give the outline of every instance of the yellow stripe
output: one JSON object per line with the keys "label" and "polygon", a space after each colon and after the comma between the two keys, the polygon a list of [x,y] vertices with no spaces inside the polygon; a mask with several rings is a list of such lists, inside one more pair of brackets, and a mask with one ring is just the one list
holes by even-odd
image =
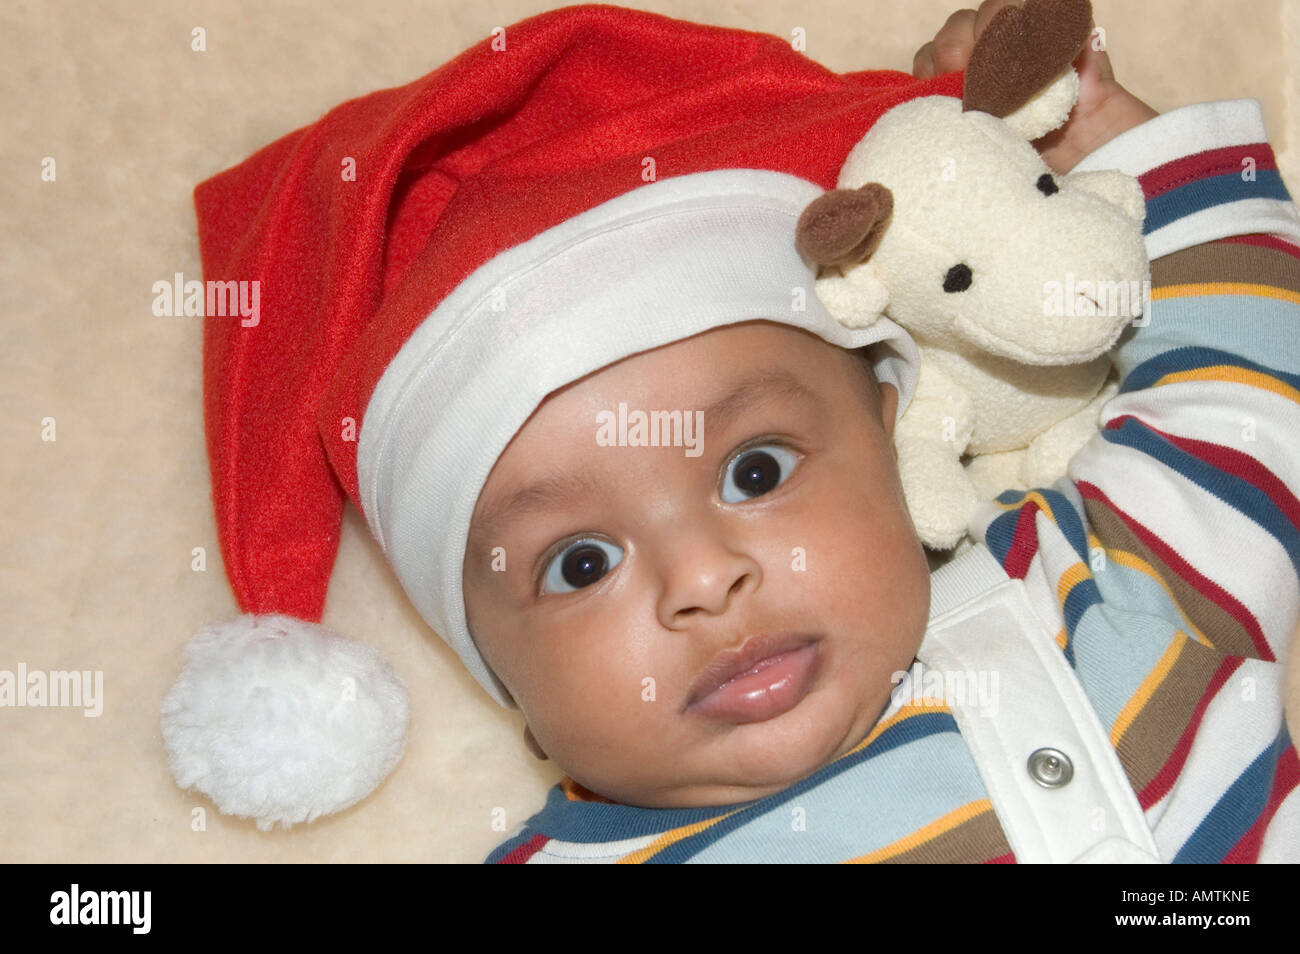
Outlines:
{"label": "yellow stripe", "polygon": [[1140,711],[1169,673],[1188,640],[1187,634],[1180,629],[1171,641],[1161,659],[1142,683],[1116,719],[1111,731],[1111,743],[1116,747]]}
{"label": "yellow stripe", "polygon": [[1036,502],[1041,510],[1047,514],[1055,522],[1055,516],[1050,505],[1040,492],[1032,490],[1024,493],[1019,500],[1012,503],[1002,503],[994,500],[1003,510],[1013,510],[1021,507],[1028,501]]}
{"label": "yellow stripe", "polygon": [[565,776],[559,784],[563,793],[568,801],[588,803],[594,803],[617,804],[611,800],[597,794],[589,792],[585,795],[578,791],[579,785],[570,776]]}
{"label": "yellow stripe", "polygon": [[1172,606],[1178,611],[1186,626],[1198,642],[1210,648],[1214,648],[1213,644],[1188,616],[1164,579],[1152,565],[1137,554],[1117,548],[1107,547],[1095,535],[1089,534],[1090,545],[1104,550],[1108,560],[1145,574],[1162,588],[1168,597]]}
{"label": "yellow stripe", "polygon": [[1187,381],[1207,380],[1224,381],[1249,385],[1276,394],[1300,404],[1300,391],[1267,374],[1231,365],[1215,365],[1210,366],[1166,374],[1152,384],[1152,387]]}
{"label": "yellow stripe", "polygon": [[[1091,579],[1092,575],[1088,567],[1080,561],[1076,561],[1062,573],[1058,580],[1057,589],[1057,597],[1059,605],[1064,608],[1068,595],[1075,585],[1084,580]],[[1056,636],[1056,645],[1064,652],[1068,637],[1064,626]]]}
{"label": "yellow stripe", "polygon": [[1000,501],[995,498],[992,502],[996,504],[1004,510],[1011,510],[1016,509],[1024,503],[1025,497],[1025,492],[1021,492],[1021,496],[1013,502],[1005,503]]}
{"label": "yellow stripe", "polygon": [[911,850],[931,841],[976,816],[992,809],[990,800],[986,798],[962,806],[932,823],[887,846],[862,856],[848,860],[843,863],[854,864],[877,863]]}
{"label": "yellow stripe", "polygon": [[1153,300],[1210,295],[1245,295],[1271,298],[1300,304],[1300,292],[1265,284],[1237,282],[1205,282],[1168,285],[1150,290],[1149,300]]}
{"label": "yellow stripe", "polygon": [[629,854],[618,860],[617,864],[633,864],[642,863],[656,853],[681,840],[703,831],[736,813],[734,811],[716,818],[684,826],[665,833],[645,847]]}
{"label": "yellow stripe", "polygon": [[1057,591],[1058,601],[1063,608],[1070,592],[1075,585],[1084,580],[1091,579],[1092,575],[1087,566],[1080,561],[1076,561],[1062,573],[1058,580]]}

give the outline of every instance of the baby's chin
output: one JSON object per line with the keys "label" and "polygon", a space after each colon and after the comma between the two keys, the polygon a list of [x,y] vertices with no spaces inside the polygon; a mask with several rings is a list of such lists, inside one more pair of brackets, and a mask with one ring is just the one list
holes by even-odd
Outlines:
{"label": "baby's chin", "polygon": [[828,688],[812,692],[797,707],[778,717],[767,721],[731,726],[694,746],[686,758],[675,758],[673,779],[636,777],[585,786],[621,803],[651,808],[703,807],[753,801],[773,795],[805,779],[855,747],[868,734],[888,699],[888,686],[882,703],[861,705]]}

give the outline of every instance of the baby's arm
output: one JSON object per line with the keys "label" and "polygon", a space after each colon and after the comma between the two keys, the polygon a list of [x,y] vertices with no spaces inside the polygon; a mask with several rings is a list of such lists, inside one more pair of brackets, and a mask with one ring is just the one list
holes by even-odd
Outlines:
{"label": "baby's arm", "polygon": [[1184,107],[1134,129],[1084,159],[1078,169],[1118,168],[1141,179],[1147,199],[1146,241],[1152,264],[1151,301],[1146,315],[1112,354],[1121,376],[1120,394],[1103,408],[1101,433],[1072,459],[1069,469],[1092,529],[1108,548],[1145,555],[1210,642],[1225,652],[1262,659],[1283,659],[1300,611],[1300,460],[1300,252],[1300,218],[1277,172],[1256,100],[1238,100]]}
{"label": "baby's arm", "polygon": [[1112,355],[1121,376],[1120,393],[1102,408],[1101,430],[1071,460],[1067,476],[1029,501],[1002,500],[1009,509],[986,526],[983,537],[1007,569],[1020,572],[1045,607],[1056,602],[1064,625],[1058,640],[1106,727],[1165,859],[1183,862],[1295,861],[1300,838],[1300,764],[1283,715],[1283,671],[1300,607],[1300,454],[1300,219],[1275,169],[1256,100],[1186,106],[1136,127],[1081,161],[1079,169],[1115,167],[1140,177],[1146,196],[1146,242],[1152,262],[1152,297],[1141,325],[1126,335]]}
{"label": "baby's arm", "polygon": [[1112,354],[1121,376],[1120,393],[1102,407],[1101,430],[1070,461],[1068,477],[1027,493],[1007,492],[979,512],[971,527],[1011,576],[1021,578],[1041,618],[1059,628],[1056,641],[1104,725],[1165,860],[1184,862],[1296,861],[1300,835],[1300,762],[1283,717],[1283,667],[1300,609],[1300,217],[1277,173],[1257,101],[1248,99],[1188,106],[1128,127],[1073,165],[1076,170],[1115,168],[1140,178],[1146,199],[1145,239],[1152,264],[1152,301]]}
{"label": "baby's arm", "polygon": [[[1159,116],[1115,81],[1108,55],[1088,44],[1075,65],[1082,79],[1079,104],[1064,127],[1035,144],[1058,171],[1116,168],[1139,178],[1148,201],[1144,231],[1152,267],[1152,300],[1112,355],[1121,376],[1121,393],[1102,408],[1102,432],[1073,458],[1063,487],[1080,518],[1071,539],[1079,560],[1093,572],[1109,554],[1158,575],[1192,631],[1225,652],[1267,660],[1283,658],[1300,612],[1300,459],[1300,250],[1300,218],[1278,175],[1256,100],[1193,105]],[[977,37],[1008,0],[985,0],[978,11],[958,11],[915,57],[917,77],[964,67]],[[1039,546],[1023,522],[1021,495],[1007,495],[986,513],[985,540],[999,556],[1014,547],[1028,566]]]}

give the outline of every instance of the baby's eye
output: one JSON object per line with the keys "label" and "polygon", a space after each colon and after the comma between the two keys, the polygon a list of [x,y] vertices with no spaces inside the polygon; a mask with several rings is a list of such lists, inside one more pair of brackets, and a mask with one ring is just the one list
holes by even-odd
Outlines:
{"label": "baby's eye", "polygon": [[[735,466],[729,466],[723,480],[722,499],[728,503],[739,503],[766,493],[785,480],[794,467],[797,460],[796,455],[776,444],[768,443],[746,449],[732,459]],[[730,492],[739,496],[728,496]]]}
{"label": "baby's eye", "polygon": [[[573,542],[557,555],[550,563],[543,578],[542,593],[571,592],[599,581],[607,572],[615,567],[622,560],[622,549],[612,544],[590,538],[584,538]],[[606,551],[616,551],[612,556]]]}

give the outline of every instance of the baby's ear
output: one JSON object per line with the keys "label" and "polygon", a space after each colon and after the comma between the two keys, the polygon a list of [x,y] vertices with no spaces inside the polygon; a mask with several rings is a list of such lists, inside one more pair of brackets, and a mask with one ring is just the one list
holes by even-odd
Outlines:
{"label": "baby's ear", "polygon": [[524,739],[527,746],[534,756],[540,760],[547,760],[548,756],[539,744],[533,735],[529,726],[525,722],[524,733]]}

